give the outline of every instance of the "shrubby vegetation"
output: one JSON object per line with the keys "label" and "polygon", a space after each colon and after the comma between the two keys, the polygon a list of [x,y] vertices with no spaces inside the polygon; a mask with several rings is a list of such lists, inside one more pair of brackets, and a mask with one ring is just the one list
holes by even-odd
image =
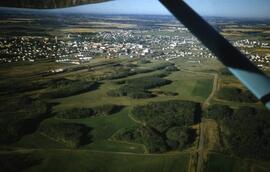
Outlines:
{"label": "shrubby vegetation", "polygon": [[22,137],[23,135],[31,133],[35,131],[42,120],[50,116],[50,106],[45,102],[39,99],[33,99],[29,97],[23,97],[8,105],[5,108],[1,109],[0,116],[1,120],[0,121],[0,143],[10,143],[16,141]]}
{"label": "shrubby vegetation", "polygon": [[243,90],[238,88],[234,88],[224,87],[218,92],[218,98],[230,101],[243,102],[249,103],[253,103],[258,102],[257,98],[251,94],[248,90]]}
{"label": "shrubby vegetation", "polygon": [[82,93],[87,91],[92,90],[97,88],[98,84],[96,82],[78,81],[80,80],[75,81],[66,79],[56,79],[58,80],[53,80],[48,83],[47,86],[48,87],[48,91],[41,95],[42,97],[49,98],[58,98],[70,96]]}
{"label": "shrubby vegetation", "polygon": [[171,83],[171,81],[158,77],[142,77],[144,78],[140,78],[129,80],[127,80],[120,88],[116,90],[112,90],[107,93],[110,96],[128,96],[135,99],[144,98],[149,98],[154,96],[149,92],[146,90],[149,89],[157,87]]}
{"label": "shrubby vegetation", "polygon": [[208,108],[206,113],[206,117],[211,118],[217,120],[221,120],[225,118],[230,118],[233,114],[233,108],[232,110],[229,106],[223,105],[215,104],[213,105],[212,105]]}
{"label": "shrubby vegetation", "polygon": [[88,134],[90,130],[91,129],[81,124],[69,123],[54,121],[44,121],[40,126],[38,130],[39,133],[55,140],[58,142],[64,143],[67,146],[71,148],[76,148],[82,145],[90,142],[90,139]]}
{"label": "shrubby vegetation", "polygon": [[189,128],[189,126],[198,122],[200,117],[200,105],[197,103],[186,101],[171,100],[171,101],[152,103],[144,106],[139,106],[135,107],[131,112],[134,118],[141,121],[144,125],[144,127],[140,127],[128,129],[124,129],[120,130],[114,135],[114,139],[144,144],[147,148],[149,152],[164,152],[169,150],[182,149],[186,148],[193,142],[196,135],[193,129]]}
{"label": "shrubby vegetation", "polygon": [[115,105],[111,104],[107,104],[105,105],[98,106],[91,108],[74,108],[65,110],[61,112],[57,115],[58,118],[69,119],[76,119],[92,117],[97,116],[105,116],[113,114],[121,110],[122,107],[120,106]]}

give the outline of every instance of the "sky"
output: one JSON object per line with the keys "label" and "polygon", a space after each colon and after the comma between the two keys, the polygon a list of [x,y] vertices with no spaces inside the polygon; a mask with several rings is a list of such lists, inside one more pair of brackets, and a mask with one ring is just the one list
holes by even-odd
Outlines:
{"label": "sky", "polygon": [[[270,0],[184,0],[200,14],[204,16],[215,16],[238,17],[266,18],[270,18]],[[158,14],[165,15],[170,14],[162,5],[158,0],[115,0],[113,1],[104,3],[88,5],[66,9],[62,9],[61,11],[66,12],[86,13],[119,14]]]}

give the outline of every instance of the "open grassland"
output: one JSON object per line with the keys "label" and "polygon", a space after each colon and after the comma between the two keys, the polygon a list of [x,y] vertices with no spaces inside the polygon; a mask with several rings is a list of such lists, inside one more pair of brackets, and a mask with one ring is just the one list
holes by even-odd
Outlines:
{"label": "open grassland", "polygon": [[33,167],[26,171],[32,172],[37,171],[53,171],[58,172],[62,171],[71,172],[75,171],[86,172],[92,171],[95,172],[103,172],[107,171],[114,172],[135,172],[139,171],[146,172],[152,171],[161,172],[182,172],[186,171],[188,162],[189,155],[187,153],[177,154],[152,155],[134,154],[126,154],[118,153],[118,154],[107,152],[99,152],[83,150],[46,150],[42,151],[35,151],[35,153],[44,158],[41,164]]}
{"label": "open grassland", "polygon": [[188,99],[192,98],[198,101],[202,101],[207,98],[207,97],[210,93],[212,89],[212,83],[211,76],[209,77],[201,76],[200,74],[196,74],[183,71],[179,71],[174,73],[166,78],[172,80],[173,82],[172,84],[165,86],[161,87],[160,89],[164,91],[168,91],[177,92],[182,99]]}

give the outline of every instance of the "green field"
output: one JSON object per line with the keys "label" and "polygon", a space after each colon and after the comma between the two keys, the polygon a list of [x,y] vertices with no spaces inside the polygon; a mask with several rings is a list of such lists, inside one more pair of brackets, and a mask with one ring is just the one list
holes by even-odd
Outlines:
{"label": "green field", "polygon": [[41,164],[31,168],[28,170],[29,172],[40,171],[64,171],[71,172],[75,171],[86,172],[92,171],[99,172],[109,171],[114,172],[133,172],[142,171],[147,172],[151,171],[164,172],[182,172],[186,171],[187,167],[188,159],[189,155],[187,154],[158,155],[138,155],[121,153],[99,152],[83,150],[50,150],[46,151],[36,151],[34,152],[45,159]]}

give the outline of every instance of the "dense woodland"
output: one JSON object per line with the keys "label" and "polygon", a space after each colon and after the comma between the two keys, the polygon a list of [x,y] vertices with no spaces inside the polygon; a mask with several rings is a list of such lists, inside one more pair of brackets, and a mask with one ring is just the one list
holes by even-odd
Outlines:
{"label": "dense woodland", "polygon": [[90,132],[90,128],[80,124],[71,123],[67,123],[58,121],[54,121],[48,120],[50,121],[46,121],[41,124],[38,130],[39,133],[57,141],[63,143],[68,147],[72,148],[76,148],[91,141],[89,136],[88,133]]}
{"label": "dense woodland", "polygon": [[92,117],[101,116],[105,116],[113,114],[121,110],[122,108],[122,106],[119,106],[111,104],[107,104],[99,106],[98,106],[91,108],[75,108],[64,110],[58,113],[56,117],[66,119],[78,119]]}
{"label": "dense woodland", "polygon": [[181,150],[189,146],[194,140],[196,134],[194,130],[190,128],[190,126],[199,122],[201,113],[200,104],[194,102],[186,101],[174,100],[170,101],[151,103],[144,106],[138,106],[134,107],[131,113],[133,117],[142,122],[144,127],[140,127],[128,129],[123,129],[117,132],[114,136],[115,139],[144,144],[147,148],[149,152],[164,152],[170,150],[178,149]]}
{"label": "dense woodland", "polygon": [[107,93],[110,96],[127,96],[135,99],[144,98],[148,98],[153,97],[153,94],[147,90],[149,89],[161,86],[166,85],[171,83],[172,82],[166,79],[154,76],[150,76],[152,77],[146,77],[135,79],[127,80],[121,85],[119,89],[115,90],[112,90]]}
{"label": "dense woodland", "polygon": [[[163,70],[163,69],[168,72],[172,71],[176,71],[177,69],[173,64],[169,63],[162,63],[160,64],[151,66],[151,67],[144,68],[140,67],[136,67],[136,65],[134,64],[129,64],[125,66],[121,66],[115,69],[114,72],[111,73],[103,77],[102,79],[112,80],[117,79],[126,78],[126,77],[135,75],[145,73],[153,72],[159,70]],[[146,61],[142,59],[141,61]],[[147,63],[149,63],[151,63],[147,61],[146,59]],[[170,70],[170,69],[174,69],[175,70]],[[146,63],[142,63],[142,64],[146,64]]]}
{"label": "dense woodland", "polygon": [[212,118],[218,121],[221,125],[223,129],[223,134],[228,142],[229,146],[233,153],[241,157],[246,157],[260,159],[265,159],[270,158],[270,114],[268,110],[257,109],[249,107],[243,107],[234,110],[227,106],[221,105],[212,105],[208,110],[206,115],[208,118]]}
{"label": "dense woodland", "polygon": [[247,90],[244,90],[237,88],[224,87],[220,89],[217,96],[221,99],[230,101],[243,102],[250,103],[254,103],[258,102],[258,99],[252,94]]}
{"label": "dense woodland", "polygon": [[227,135],[227,139],[233,152],[242,157],[246,157],[260,159],[269,159],[270,157],[270,114],[268,110],[261,110],[248,107],[244,107],[235,111],[234,115],[230,118],[225,119],[224,124],[229,130],[229,134]]}
{"label": "dense woodland", "polygon": [[0,143],[10,143],[16,141],[22,137],[24,135],[32,132],[36,130],[40,122],[46,118],[50,116],[50,105],[47,103],[39,99],[33,99],[29,97],[25,96],[22,97],[9,102],[4,102],[7,104],[1,109],[0,114],[1,118],[0,123]]}
{"label": "dense woodland", "polygon": [[33,167],[31,166],[37,165],[41,163],[43,159],[40,157],[31,153],[21,152],[22,153],[11,152],[13,153],[7,152],[2,152],[0,155],[0,171],[3,172],[18,172],[23,171],[28,168]]}
{"label": "dense woodland", "polygon": [[205,114],[204,113],[205,117],[217,120],[218,121],[226,118],[230,118],[233,114],[233,108],[232,110],[229,106],[225,105],[214,104],[209,107],[208,108]]}
{"label": "dense woodland", "polygon": [[62,78],[60,79],[53,80],[47,83],[46,87],[48,91],[44,92],[46,93],[41,94],[41,97],[46,98],[60,98],[74,95],[78,94],[92,90],[97,89],[98,85],[99,84],[95,82],[83,81],[75,80],[77,81],[65,79]]}

